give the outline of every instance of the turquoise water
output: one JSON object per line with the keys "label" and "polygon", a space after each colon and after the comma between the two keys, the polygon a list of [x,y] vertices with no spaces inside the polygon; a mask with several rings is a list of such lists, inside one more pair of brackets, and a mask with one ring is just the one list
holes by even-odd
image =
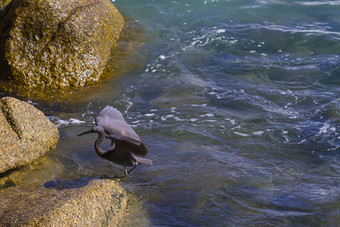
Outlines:
{"label": "turquoise water", "polygon": [[[144,31],[141,48],[132,49],[133,55],[128,61],[135,68],[111,80],[91,102],[83,105],[55,106],[52,119],[59,127],[62,136],[57,149],[65,166],[68,177],[83,175],[97,176],[119,173],[123,169],[97,157],[93,149],[94,136],[76,137],[77,133],[89,128],[98,112],[107,105],[113,105],[123,112],[126,119],[140,135],[151,152],[147,156],[155,162],[153,166],[141,166],[122,184],[142,202],[151,226],[340,226],[340,120],[339,116],[340,72],[340,1],[228,0],[157,0],[117,0],[113,2],[121,12]],[[138,224],[138,215],[131,215],[133,222]]]}

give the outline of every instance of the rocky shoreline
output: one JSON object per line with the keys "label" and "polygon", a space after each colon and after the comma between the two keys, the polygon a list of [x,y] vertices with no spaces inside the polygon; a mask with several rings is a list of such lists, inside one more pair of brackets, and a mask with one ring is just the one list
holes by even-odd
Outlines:
{"label": "rocky shoreline", "polygon": [[[22,179],[16,179],[16,177],[29,177],[30,171],[21,171],[20,167],[27,165],[34,166],[34,162],[55,146],[59,138],[59,133],[57,128],[46,118],[42,112],[28,103],[9,97],[5,97],[0,100],[0,132],[2,139],[0,146],[0,183],[1,181],[0,198],[2,205],[0,211],[0,226],[11,226],[112,226],[116,226],[119,221],[126,213],[128,197],[127,194],[117,181],[106,179],[98,179],[84,178],[64,181],[56,180],[45,181],[42,177],[41,182],[21,183]],[[21,172],[17,176],[15,172]],[[54,164],[49,161],[48,165]]]}
{"label": "rocky shoreline", "polygon": [[[41,92],[45,96],[50,96],[53,91],[61,92],[66,89],[83,87],[99,81],[104,77],[103,73],[110,58],[112,49],[116,46],[125,23],[124,18],[109,0],[100,0],[80,1],[70,0],[66,1],[56,0],[6,0],[0,2],[0,70],[0,90],[20,94],[24,89],[27,97],[36,92]],[[42,177],[39,182],[26,180],[23,184],[22,178],[28,178],[31,173],[26,167],[31,165],[33,170],[40,159],[45,158],[45,154],[56,147],[59,137],[59,132],[56,126],[51,123],[40,110],[28,103],[11,97],[2,97],[0,101],[0,134],[2,138],[0,144],[0,199],[2,203],[0,210],[0,226],[116,226],[125,214],[128,206],[128,196],[126,192],[117,181],[106,179],[81,178],[72,180],[47,180]],[[62,165],[53,163],[57,166],[56,172],[62,171]]]}

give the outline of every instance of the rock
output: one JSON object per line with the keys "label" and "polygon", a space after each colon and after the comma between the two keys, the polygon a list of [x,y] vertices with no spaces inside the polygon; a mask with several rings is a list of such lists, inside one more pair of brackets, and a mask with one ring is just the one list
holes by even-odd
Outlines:
{"label": "rock", "polygon": [[0,98],[0,135],[1,139],[0,148],[0,173],[4,172],[11,169],[26,165],[37,159],[56,146],[59,138],[59,132],[55,125],[54,125],[46,118],[42,112],[33,106],[25,102],[9,97]]}
{"label": "rock", "polygon": [[[38,183],[55,179],[63,176],[65,169],[63,164],[59,160],[55,158],[56,154],[56,150],[50,152],[32,163],[29,165],[21,167],[21,168],[9,171],[1,175],[0,180],[0,190],[9,187],[18,185],[20,186],[26,184]],[[71,176],[70,172],[68,172],[64,175]]]}
{"label": "rock", "polygon": [[0,9],[6,7],[11,1],[12,0],[0,0]]}
{"label": "rock", "polygon": [[0,226],[117,226],[117,223],[124,214],[126,210],[128,197],[127,194],[117,182],[112,180],[103,180],[80,179],[73,181],[64,181],[66,182],[54,181],[47,182],[43,185],[39,184],[33,184],[22,187],[10,187],[0,191],[0,199],[1,203],[0,212]]}
{"label": "rock", "polygon": [[120,13],[113,5],[110,0],[14,0],[7,8],[7,13],[0,20],[0,42],[2,50],[0,50],[0,59],[4,59],[0,67],[0,78],[25,87],[39,90],[56,89],[75,87],[79,87],[99,81],[110,57],[111,48],[115,46],[124,25],[124,20]]}

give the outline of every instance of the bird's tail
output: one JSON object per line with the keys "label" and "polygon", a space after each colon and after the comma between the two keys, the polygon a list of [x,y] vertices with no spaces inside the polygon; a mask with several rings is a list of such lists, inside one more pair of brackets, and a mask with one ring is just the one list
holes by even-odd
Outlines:
{"label": "bird's tail", "polygon": [[134,157],[138,163],[141,163],[149,165],[153,165],[152,160],[138,157],[134,156]]}

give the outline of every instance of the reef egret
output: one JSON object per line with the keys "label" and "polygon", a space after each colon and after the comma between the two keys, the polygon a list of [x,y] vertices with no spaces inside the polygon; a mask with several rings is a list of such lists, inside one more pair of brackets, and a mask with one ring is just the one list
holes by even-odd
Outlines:
{"label": "reef egret", "polygon": [[[101,157],[105,159],[116,163],[123,166],[125,172],[124,177],[133,170],[140,164],[144,163],[145,164],[152,165],[152,161],[148,159],[137,157],[136,155],[144,157],[148,152],[146,146],[142,143],[141,139],[132,128],[125,120],[121,112],[111,106],[106,106],[99,114],[95,120],[96,127],[95,125],[91,130],[78,134],[78,136],[90,133],[98,133],[98,137],[95,143],[95,149],[97,154]],[[111,147],[106,150],[102,150],[100,146],[105,137],[111,140]],[[128,171],[125,166],[133,166],[133,168]]]}

